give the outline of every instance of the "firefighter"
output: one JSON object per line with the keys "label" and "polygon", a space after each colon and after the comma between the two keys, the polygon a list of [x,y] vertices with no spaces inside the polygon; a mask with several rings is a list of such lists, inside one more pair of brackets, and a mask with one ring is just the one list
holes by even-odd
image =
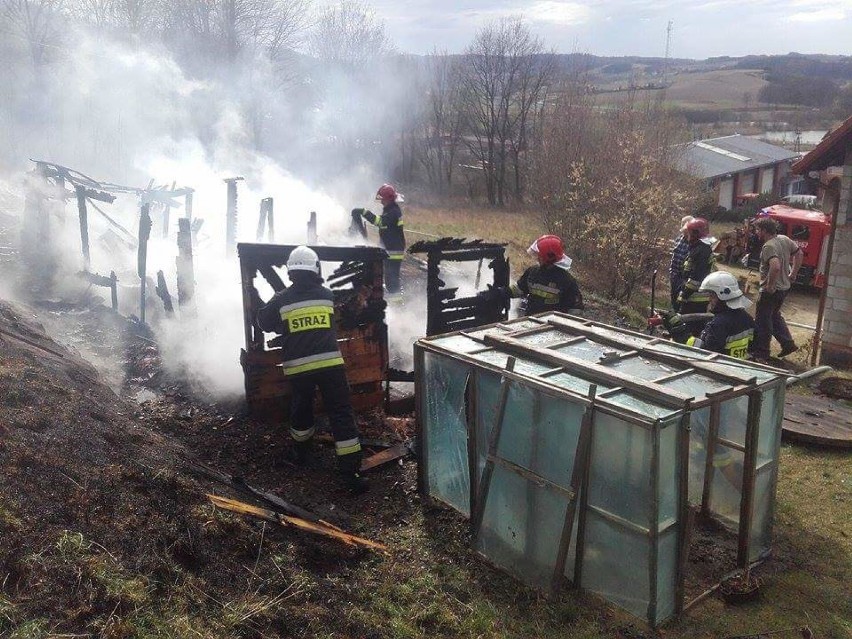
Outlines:
{"label": "firefighter", "polygon": [[669,268],[671,293],[670,297],[672,308],[676,308],[678,296],[683,283],[683,266],[689,252],[689,243],[687,231],[687,224],[695,219],[693,216],[684,216],[681,220],[680,236],[678,237],[673,250]]}
{"label": "firefighter", "polygon": [[565,255],[563,240],[555,235],[544,235],[537,239],[529,248],[527,252],[537,258],[538,264],[527,269],[508,293],[513,297],[521,297],[525,299],[524,315],[532,315],[548,311],[568,312],[572,310],[582,310],[584,306],[583,298],[576,280],[569,272],[572,261]]}
{"label": "firefighter", "polygon": [[338,469],[344,483],[356,494],[367,490],[367,482],[360,474],[362,451],[351,402],[350,391],[344,367],[344,361],[338,348],[334,319],[334,299],[332,291],[322,285],[319,258],[313,250],[305,246],[299,246],[292,251],[286,264],[292,286],[275,294],[268,303],[258,311],[257,319],[259,327],[268,332],[277,332],[285,336],[283,351],[283,371],[288,377],[291,388],[290,434],[294,442],[296,462],[301,465],[309,464],[312,454],[312,440],[315,430],[313,409],[315,389],[319,389],[335,440]]}
{"label": "firefighter", "polygon": [[689,245],[689,252],[683,264],[682,283],[678,297],[676,310],[681,314],[700,313],[706,311],[707,306],[710,299],[708,291],[699,291],[702,282],[714,269],[714,258],[711,246],[715,240],[710,235],[708,222],[702,218],[696,218],[686,224],[686,232]]}
{"label": "firefighter", "polygon": [[402,212],[399,204],[404,202],[404,196],[396,191],[395,187],[389,184],[383,184],[377,191],[376,200],[381,202],[383,209],[380,217],[368,210],[356,209],[364,218],[379,229],[379,235],[381,243],[389,255],[384,267],[385,286],[388,293],[392,296],[399,293],[401,288],[400,277],[400,270],[406,247],[406,243],[403,226]]}
{"label": "firefighter", "polygon": [[704,328],[699,337],[691,337],[685,342],[689,345],[745,360],[748,355],[755,331],[755,322],[745,309],[749,308],[752,303],[742,292],[735,277],[728,272],[720,271],[708,275],[702,282],[699,290],[707,293],[710,297],[708,309],[714,316]]}

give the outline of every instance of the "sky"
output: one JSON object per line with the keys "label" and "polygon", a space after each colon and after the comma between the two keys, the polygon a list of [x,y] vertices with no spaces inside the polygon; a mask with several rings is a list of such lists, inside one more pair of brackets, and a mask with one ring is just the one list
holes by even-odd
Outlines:
{"label": "sky", "polygon": [[664,56],[667,23],[673,21],[671,57],[700,59],[717,56],[739,56],[751,54],[819,53],[852,55],[852,0],[572,0],[373,0],[368,3],[385,22],[388,33],[400,51],[425,54],[435,48],[452,52],[461,52],[481,25],[501,16],[523,15],[546,44],[562,53],[580,52],[606,56]]}

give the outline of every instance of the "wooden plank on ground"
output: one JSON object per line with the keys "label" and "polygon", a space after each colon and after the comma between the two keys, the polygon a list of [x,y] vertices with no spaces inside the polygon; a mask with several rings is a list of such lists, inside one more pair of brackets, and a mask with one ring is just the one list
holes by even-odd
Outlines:
{"label": "wooden plank on ground", "polygon": [[408,446],[403,443],[386,449],[367,458],[363,459],[360,469],[363,473],[367,471],[392,461],[403,458],[409,454],[410,450]]}
{"label": "wooden plank on ground", "polygon": [[782,428],[782,436],[789,441],[841,448],[852,448],[852,410],[841,403],[827,398],[788,394],[785,400],[784,416]]}

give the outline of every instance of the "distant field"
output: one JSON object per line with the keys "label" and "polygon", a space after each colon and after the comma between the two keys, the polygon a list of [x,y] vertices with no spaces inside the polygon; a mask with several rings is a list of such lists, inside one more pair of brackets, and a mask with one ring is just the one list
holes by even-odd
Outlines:
{"label": "distant field", "polygon": [[762,78],[763,72],[759,70],[718,70],[705,72],[675,75],[672,86],[667,90],[667,99],[685,106],[727,107],[744,106],[743,94],[750,93],[750,106],[755,106],[760,89],[768,83]]}
{"label": "distant field", "polygon": [[[757,107],[757,97],[761,88],[767,84],[760,70],[746,70],[730,69],[691,73],[683,73],[672,77],[672,86],[666,90],[665,97],[667,101],[686,108],[701,108],[712,109],[744,107],[744,94],[750,94],[749,108],[753,109]],[[618,93],[604,93],[599,96],[599,100],[604,103],[621,103],[630,95],[626,91]],[[644,91],[640,90],[635,93],[637,98],[649,97],[653,99],[661,94],[661,90]],[[600,87],[615,88],[620,83],[611,83]],[[627,80],[620,85],[627,86]]]}

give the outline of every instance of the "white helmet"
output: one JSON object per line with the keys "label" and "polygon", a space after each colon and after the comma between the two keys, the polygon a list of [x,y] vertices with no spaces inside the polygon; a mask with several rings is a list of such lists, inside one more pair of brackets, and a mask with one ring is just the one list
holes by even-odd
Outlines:
{"label": "white helmet", "polygon": [[306,246],[298,246],[291,252],[287,262],[287,267],[288,271],[309,271],[316,274],[320,274],[320,264],[319,259],[315,251]]}
{"label": "white helmet", "polygon": [[747,308],[751,305],[751,301],[742,293],[737,280],[731,273],[724,271],[717,271],[707,276],[702,282],[699,291],[706,291],[713,292],[720,300],[725,302],[729,307],[734,309]]}

